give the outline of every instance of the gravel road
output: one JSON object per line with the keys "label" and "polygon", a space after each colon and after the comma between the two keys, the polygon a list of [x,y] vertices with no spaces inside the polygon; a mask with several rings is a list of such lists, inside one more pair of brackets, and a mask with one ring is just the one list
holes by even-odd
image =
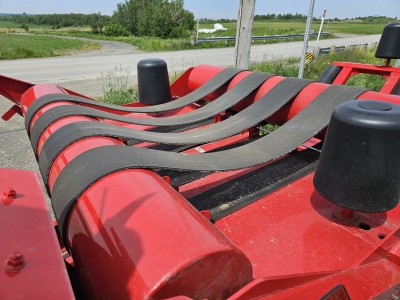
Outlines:
{"label": "gravel road", "polygon": [[121,42],[110,41],[102,40],[96,40],[84,38],[71,37],[59,36],[50,35],[48,36],[77,40],[88,41],[97,43],[101,45],[100,49],[93,51],[81,51],[77,53],[71,53],[75,57],[93,57],[100,56],[117,55],[121,55],[134,54],[143,53],[143,51],[139,51],[137,47],[127,43]]}

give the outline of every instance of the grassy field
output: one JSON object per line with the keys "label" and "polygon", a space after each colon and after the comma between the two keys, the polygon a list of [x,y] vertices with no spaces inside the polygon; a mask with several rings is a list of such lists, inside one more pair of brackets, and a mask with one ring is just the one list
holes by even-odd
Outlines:
{"label": "grassy field", "polygon": [[57,56],[67,54],[73,51],[88,51],[101,48],[98,43],[80,41],[80,40],[63,39],[54,37],[29,35],[23,34],[5,34],[0,33],[0,60],[10,59],[27,58],[46,57]]}
{"label": "grassy field", "polygon": [[[24,32],[25,30],[21,28],[21,24],[13,22],[7,21],[0,21],[0,31],[5,32],[9,31],[16,32]],[[50,25],[41,25],[31,24],[27,24],[29,27],[30,31],[35,31],[48,30],[52,29]]]}
{"label": "grassy field", "polygon": [[[126,42],[137,46],[140,50],[147,51],[168,51],[192,49],[207,48],[234,47],[234,42],[203,43],[192,46],[189,39],[163,39],[148,37],[136,37],[132,36],[126,37],[107,37],[100,35],[93,35],[88,28],[63,28],[56,30],[36,30],[34,32],[58,35],[66,35],[90,38],[112,40]],[[303,33],[305,29],[305,22],[286,22],[274,21],[272,22],[254,22],[253,27],[253,35],[261,36],[266,35],[295,34]],[[334,33],[365,34],[377,34],[381,33],[386,23],[360,23],[338,22],[325,22],[322,30]],[[221,36],[236,36],[236,23],[231,23],[221,23],[228,30],[224,31],[218,31],[212,34],[201,33],[198,35],[202,37]],[[199,28],[213,28],[213,24],[200,24]],[[316,31],[319,29],[319,23],[313,22],[312,29]],[[281,42],[284,40],[267,40],[266,43],[274,43]],[[291,39],[285,41],[298,41],[302,39]],[[197,34],[193,30],[192,35]],[[263,43],[261,40],[255,43]],[[331,34],[329,38],[334,37]]]}
{"label": "grassy field", "polygon": [[[170,51],[183,50],[196,49],[213,48],[234,47],[235,42],[225,42],[205,43],[201,43],[194,46],[191,43],[189,37],[185,39],[165,39],[150,37],[137,37],[133,36],[123,37],[108,37],[101,35],[93,35],[88,28],[81,28],[79,29],[73,28],[68,29],[48,30],[37,30],[33,33],[41,34],[45,34],[65,36],[70,36],[116,41],[125,42],[136,46],[139,50],[151,52],[158,51]],[[268,32],[261,28],[254,28],[254,35],[261,35],[288,34],[301,33],[301,30],[296,30],[296,28],[290,27],[286,28],[284,27],[279,29],[277,25],[277,28],[273,28]],[[200,34],[199,36],[236,36],[236,30],[232,28],[227,31],[217,32],[214,34]],[[281,42],[284,40],[266,40],[268,44]],[[303,38],[294,38],[292,39],[287,39],[284,41],[301,41]],[[263,41],[257,41],[253,44],[263,44]],[[329,38],[333,38],[334,36],[330,34]],[[232,27],[232,23],[227,23]],[[321,39],[327,38],[329,37],[321,37]],[[305,24],[302,29],[304,32]]]}
{"label": "grassy field", "polygon": [[[303,33],[305,30],[306,22],[253,22],[253,35],[256,36],[273,35],[290,34],[294,34]],[[214,33],[210,34],[203,33],[199,33],[199,36],[205,37],[208,36],[236,36],[236,23],[222,23],[223,27],[228,29],[225,31],[218,31]],[[199,24],[199,29],[210,29],[214,28],[214,24]],[[312,29],[317,30],[319,29],[319,25],[313,24]]]}
{"label": "grassy field", "polygon": [[[337,33],[360,34],[366,35],[371,34],[381,34],[386,23],[342,22],[329,22],[325,21],[323,27],[323,31],[328,31],[332,33]],[[268,21],[264,22],[254,22],[253,27],[253,35],[255,36],[272,35],[301,33],[305,31],[306,22],[289,22]],[[228,30],[224,31],[220,31],[210,34],[200,33],[199,36],[236,36],[236,23],[221,23]],[[200,24],[199,29],[209,29],[213,28],[213,24]],[[318,31],[320,26],[320,22],[313,22],[311,30]]]}
{"label": "grassy field", "polygon": [[[96,39],[112,40],[128,43],[138,47],[141,51],[168,51],[194,49],[209,48],[234,47],[234,42],[201,43],[194,46],[190,44],[190,39],[164,39],[148,37],[137,37],[133,36],[123,37],[107,37],[103,35],[96,35],[92,33],[89,27],[83,27],[81,28],[73,27],[54,29],[47,25],[40,25],[28,24],[30,33],[82,37]],[[305,28],[305,22],[297,22],[289,21],[285,22],[279,21],[268,21],[264,22],[254,22],[253,27],[253,35],[261,36],[266,35],[294,34],[304,32]],[[386,23],[340,22],[331,22],[324,22],[323,30],[333,33],[366,34],[377,34],[381,33]],[[37,57],[58,55],[67,50],[76,50],[93,47],[76,43],[76,47],[67,45],[64,49],[49,47],[48,51],[36,51],[33,57]],[[236,36],[236,23],[221,23],[228,30],[224,31],[218,31],[212,34],[199,33],[201,37],[222,36]],[[24,32],[24,29],[20,28],[21,24],[5,21],[0,21],[0,32]],[[2,60],[4,57],[23,58],[28,56],[24,54],[11,56],[3,54],[4,50],[2,50]],[[20,46],[24,49],[30,42],[24,40],[25,38],[20,38]],[[200,24],[199,28],[213,28],[213,24]],[[319,29],[319,22],[313,22],[312,29],[316,31]],[[284,40],[267,40],[266,43],[276,43],[281,42]],[[301,38],[286,40],[287,41],[297,41],[302,40]],[[5,48],[11,48],[3,44],[0,49]],[[257,41],[256,44],[264,43],[262,41]],[[196,35],[195,30],[191,34]],[[331,34],[329,38],[334,37]]]}

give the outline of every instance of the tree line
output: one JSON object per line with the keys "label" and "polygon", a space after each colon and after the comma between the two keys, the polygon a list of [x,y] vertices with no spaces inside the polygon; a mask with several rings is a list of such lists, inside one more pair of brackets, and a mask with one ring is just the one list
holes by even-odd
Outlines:
{"label": "tree line", "polygon": [[307,15],[296,13],[294,14],[289,13],[285,14],[276,14],[258,15],[258,14],[254,16],[254,21],[261,21],[280,20],[289,20],[304,21],[307,19]]}
{"label": "tree line", "polygon": [[93,13],[94,14],[76,14],[73,13],[69,14],[52,14],[30,15],[23,14],[17,15],[6,16],[1,19],[5,20],[10,21],[21,24],[49,25],[56,29],[63,27],[84,27],[89,26],[96,22],[100,22],[104,24],[111,21],[111,17],[110,16]]}

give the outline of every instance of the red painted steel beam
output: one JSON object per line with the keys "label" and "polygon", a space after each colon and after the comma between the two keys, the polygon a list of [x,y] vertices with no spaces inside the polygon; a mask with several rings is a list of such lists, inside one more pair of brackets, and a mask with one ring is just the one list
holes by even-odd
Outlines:
{"label": "red painted steel beam", "polygon": [[0,168],[0,273],[0,299],[75,299],[72,290],[64,263],[62,259],[59,246],[40,182],[40,176],[35,172]]}
{"label": "red painted steel beam", "polygon": [[20,104],[20,99],[22,94],[26,92],[26,91],[30,88],[35,85],[34,84],[27,82],[8,77],[1,75],[0,76],[0,94],[6,98],[17,104]]}

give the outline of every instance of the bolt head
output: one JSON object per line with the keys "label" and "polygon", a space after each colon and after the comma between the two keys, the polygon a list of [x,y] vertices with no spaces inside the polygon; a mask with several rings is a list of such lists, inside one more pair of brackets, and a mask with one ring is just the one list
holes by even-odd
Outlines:
{"label": "bolt head", "polygon": [[2,197],[2,199],[5,200],[11,200],[16,198],[16,191],[12,188],[8,188],[3,192]]}
{"label": "bolt head", "polygon": [[23,255],[19,252],[15,252],[11,255],[10,255],[8,260],[6,261],[4,266],[6,270],[13,271],[22,269],[25,265],[25,260],[24,255]]}

